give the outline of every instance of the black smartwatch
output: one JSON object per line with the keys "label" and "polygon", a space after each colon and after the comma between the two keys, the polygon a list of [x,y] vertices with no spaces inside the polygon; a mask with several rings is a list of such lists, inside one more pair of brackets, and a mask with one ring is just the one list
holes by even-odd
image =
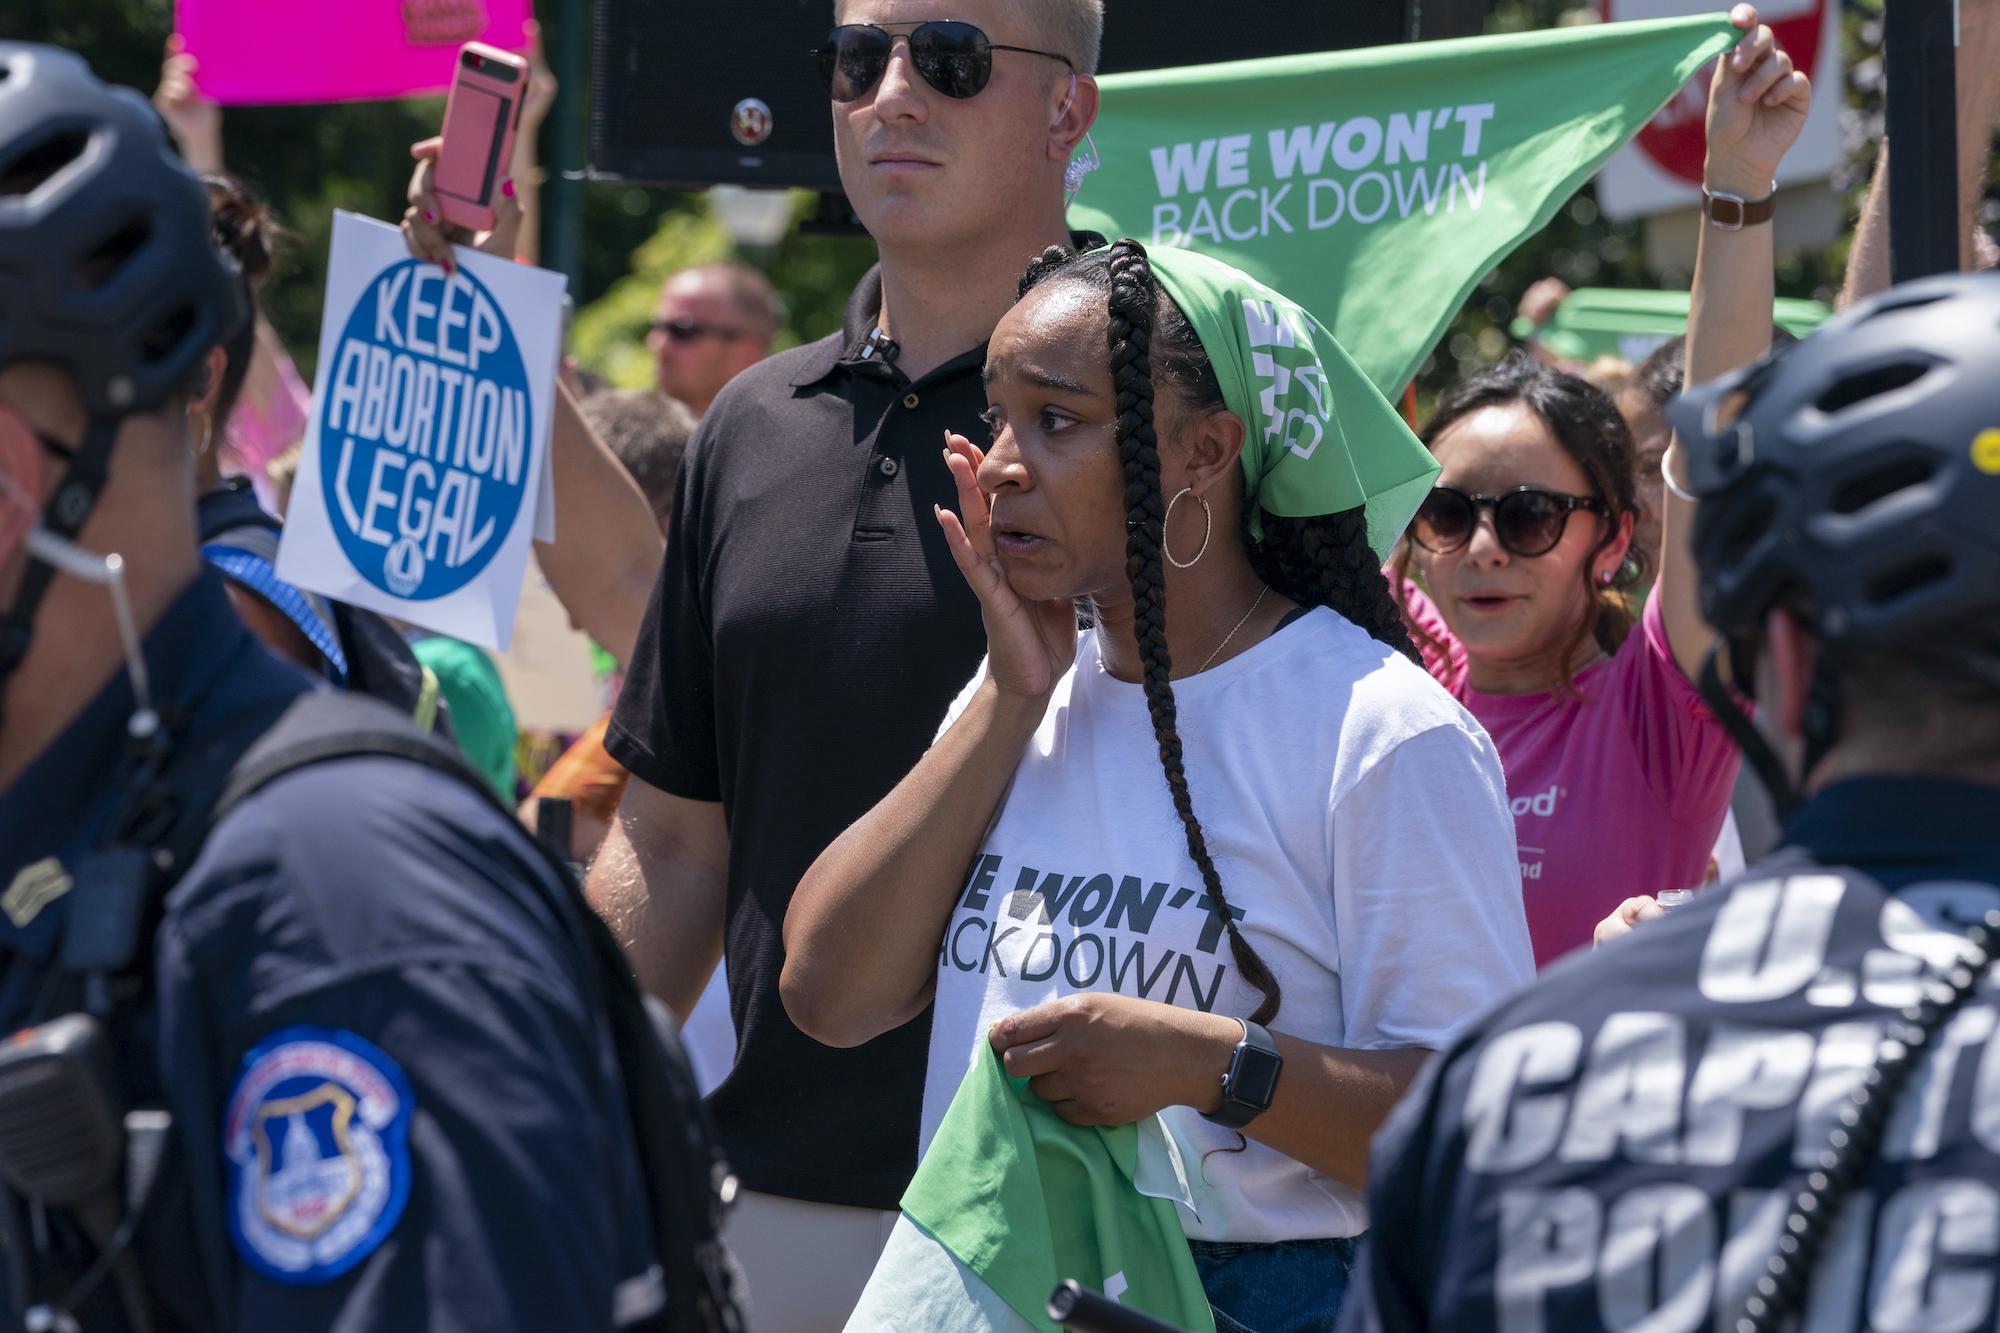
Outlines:
{"label": "black smartwatch", "polygon": [[1269,1031],[1260,1025],[1239,1018],[1244,1028],[1243,1038],[1236,1046],[1227,1072],[1222,1079],[1222,1102],[1216,1113],[1202,1115],[1205,1120],[1225,1128],[1239,1129],[1270,1108],[1284,1061]]}

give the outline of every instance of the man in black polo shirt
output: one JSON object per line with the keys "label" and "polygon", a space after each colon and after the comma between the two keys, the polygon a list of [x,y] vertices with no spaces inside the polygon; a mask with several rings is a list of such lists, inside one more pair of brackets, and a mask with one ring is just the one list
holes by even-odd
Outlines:
{"label": "man in black polo shirt", "polygon": [[1785,805],[1798,778],[1811,796],[1788,822],[1785,847],[1741,876],[1598,950],[1561,961],[1435,1059],[1376,1137],[1370,1180],[1372,1257],[1359,1264],[1342,1329],[1519,1333],[1770,1333],[1992,1329],[2000,1274],[2000,880],[2000,430],[2000,276],[1962,274],[1907,283],[1852,307],[1803,344],[1690,392],[1667,413],[1677,432],[1666,475],[1679,485],[1678,454],[1701,503],[1692,533],[1705,611],[1739,682],[1755,681],[1760,720],[1754,732],[1710,665],[1701,688]]}
{"label": "man in black polo shirt", "polygon": [[620,933],[643,984],[685,1015],[725,948],[739,1058],[710,1101],[726,1150],[747,1191],[729,1238],[746,1271],[758,1333],[838,1329],[858,1295],[914,1168],[929,1015],[852,1051],[821,1047],[790,1023],[778,994],[782,926],[792,890],[822,848],[891,789],[920,756],[984,651],[981,617],[931,514],[956,496],[941,454],[947,429],[984,440],[983,346],[1030,260],[1048,245],[1075,242],[1063,223],[1065,164],[1095,116],[1101,0],[845,0],[834,34],[842,54],[826,63],[842,185],[879,247],[881,262],[854,290],[842,332],[753,366],[724,389],[689,444],[663,568],[606,745],[634,777],[589,882],[593,900]]}

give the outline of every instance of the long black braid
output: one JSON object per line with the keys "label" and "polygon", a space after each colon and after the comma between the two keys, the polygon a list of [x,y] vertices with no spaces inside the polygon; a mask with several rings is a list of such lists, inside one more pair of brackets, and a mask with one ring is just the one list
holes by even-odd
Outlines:
{"label": "long black braid", "polygon": [[1239,930],[1192,804],[1177,727],[1177,703],[1170,683],[1171,657],[1166,635],[1165,580],[1161,562],[1164,516],[1159,456],[1154,424],[1151,344],[1155,307],[1154,288],[1145,251],[1136,242],[1119,241],[1110,254],[1109,334],[1111,369],[1116,399],[1118,447],[1124,474],[1127,515],[1127,571],[1133,594],[1134,628],[1143,663],[1143,686],[1171,798],[1184,828],[1189,853],[1198,868],[1213,909],[1225,922],[1234,959],[1243,978],[1264,996],[1250,1021],[1268,1025],[1279,1008],[1283,992],[1273,973]]}
{"label": "long black braid", "polygon": [[[1127,521],[1127,568],[1134,599],[1134,630],[1142,658],[1144,690],[1169,791],[1213,909],[1226,923],[1232,954],[1243,978],[1264,996],[1250,1021],[1267,1025],[1278,1012],[1283,992],[1271,970],[1237,926],[1192,803],[1184,764],[1166,633],[1162,548],[1165,511],[1153,407],[1155,377],[1170,381],[1193,411],[1224,407],[1219,381],[1196,332],[1172,300],[1162,298],[1143,245],[1127,238],[1104,250],[1083,255],[1052,246],[1030,264],[1021,281],[1021,294],[1049,280],[1078,281],[1107,293],[1111,369],[1116,399],[1118,448],[1124,474]],[[1253,567],[1264,582],[1301,606],[1328,606],[1393,648],[1421,662],[1367,539],[1365,511],[1359,507],[1338,514],[1298,519],[1262,514],[1265,537],[1260,543],[1243,534]]]}

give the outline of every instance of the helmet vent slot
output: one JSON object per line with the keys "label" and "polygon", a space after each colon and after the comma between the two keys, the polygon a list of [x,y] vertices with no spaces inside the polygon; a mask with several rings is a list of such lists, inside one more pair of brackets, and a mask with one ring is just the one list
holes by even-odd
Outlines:
{"label": "helmet vent slot", "polygon": [[1743,560],[1749,552],[1769,531],[1778,511],[1776,500],[1767,495],[1761,497],[1744,512],[1737,516],[1717,542],[1720,563],[1726,566],[1735,566]]}
{"label": "helmet vent slot", "polygon": [[1889,497],[1929,481],[1937,471],[1938,459],[1926,454],[1913,454],[1878,467],[1864,474],[1841,482],[1829,500],[1829,511],[1843,515],[1852,515]]}
{"label": "helmet vent slot", "polygon": [[1853,405],[1906,386],[1929,372],[1932,367],[1927,363],[1917,362],[1886,365],[1842,378],[1821,395],[1815,404],[1822,413],[1833,414]]}
{"label": "helmet vent slot", "polygon": [[1939,555],[1929,555],[1876,576],[1867,584],[1864,591],[1869,602],[1876,605],[1884,605],[1926,587],[1947,580],[1953,571],[1950,561]]}
{"label": "helmet vent slot", "polygon": [[1935,292],[1917,293],[1905,295],[1893,294],[1882,298],[1866,318],[1873,319],[1887,314],[1904,312],[1924,307],[1948,298],[1945,293]]}
{"label": "helmet vent slot", "polygon": [[[13,158],[0,168],[0,198],[27,196],[83,154],[90,141],[89,131],[82,129],[69,129],[53,134]],[[0,75],[5,73],[4,67],[0,67]]]}
{"label": "helmet vent slot", "polygon": [[95,289],[107,283],[134,254],[145,245],[152,235],[152,222],[142,215],[131,219],[77,263],[77,280],[85,289]]}
{"label": "helmet vent slot", "polygon": [[139,342],[140,355],[149,363],[158,363],[171,355],[194,327],[199,317],[193,303],[184,303],[175,308],[171,314],[154,325]]}

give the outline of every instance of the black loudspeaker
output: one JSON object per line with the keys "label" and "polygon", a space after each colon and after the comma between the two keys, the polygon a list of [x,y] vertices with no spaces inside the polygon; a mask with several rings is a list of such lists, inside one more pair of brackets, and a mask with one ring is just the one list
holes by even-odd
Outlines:
{"label": "black loudspeaker", "polygon": [[[595,0],[590,165],[595,178],[688,187],[720,183],[839,191],[827,96],[809,54],[832,26],[832,0],[734,0],[698,5],[688,0]],[[1369,46],[1404,40],[1477,35],[1484,20],[1485,0],[1233,0],[1109,0],[1100,71],[1105,73]]]}

